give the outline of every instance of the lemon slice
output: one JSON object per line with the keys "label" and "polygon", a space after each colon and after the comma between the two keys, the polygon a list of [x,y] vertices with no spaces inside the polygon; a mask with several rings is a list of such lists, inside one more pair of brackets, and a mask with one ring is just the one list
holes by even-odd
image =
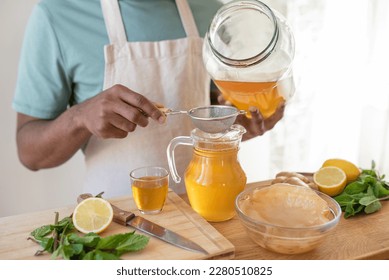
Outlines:
{"label": "lemon slice", "polygon": [[330,196],[335,196],[341,193],[346,185],[347,181],[347,177],[345,172],[341,168],[333,166],[329,166],[327,167],[323,167],[316,172],[313,176],[313,180],[318,187],[320,191]]}
{"label": "lemon slice", "polygon": [[84,200],[77,205],[73,213],[72,219],[74,225],[77,230],[83,233],[88,233],[92,232],[97,233],[101,232],[109,226],[112,221],[113,217],[113,211],[112,207],[109,202],[101,198],[93,197]]}
{"label": "lemon slice", "polygon": [[333,166],[337,167],[343,170],[346,174],[347,178],[347,182],[350,182],[356,180],[360,174],[361,173],[359,168],[354,164],[346,160],[342,159],[335,158],[333,159],[329,159],[324,162],[322,166],[322,167]]}

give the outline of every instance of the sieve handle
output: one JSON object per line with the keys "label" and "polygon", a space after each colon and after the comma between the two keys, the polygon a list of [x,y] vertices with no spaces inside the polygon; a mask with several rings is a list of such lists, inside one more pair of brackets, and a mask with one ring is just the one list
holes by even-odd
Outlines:
{"label": "sieve handle", "polygon": [[163,113],[166,115],[170,115],[183,114],[187,114],[187,111],[180,111],[176,110],[168,109]]}
{"label": "sieve handle", "polygon": [[187,114],[187,111],[175,110],[168,108],[164,107],[164,105],[156,103],[153,104],[164,114],[167,115],[185,114]]}
{"label": "sieve handle", "polygon": [[183,145],[192,146],[194,145],[193,139],[191,137],[187,136],[179,136],[171,140],[167,148],[167,155],[169,168],[172,178],[176,183],[180,183],[181,182],[181,178],[178,174],[176,167],[175,160],[174,152],[175,148],[179,145]]}

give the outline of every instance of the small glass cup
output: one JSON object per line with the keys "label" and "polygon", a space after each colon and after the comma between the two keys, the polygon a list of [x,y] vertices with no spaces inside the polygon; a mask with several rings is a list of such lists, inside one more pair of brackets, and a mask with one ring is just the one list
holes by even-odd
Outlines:
{"label": "small glass cup", "polygon": [[130,176],[133,195],[135,203],[139,211],[143,214],[156,214],[161,212],[167,197],[168,190],[169,184],[169,174],[167,170],[161,167],[153,166],[148,167],[142,167],[134,170],[130,172]]}

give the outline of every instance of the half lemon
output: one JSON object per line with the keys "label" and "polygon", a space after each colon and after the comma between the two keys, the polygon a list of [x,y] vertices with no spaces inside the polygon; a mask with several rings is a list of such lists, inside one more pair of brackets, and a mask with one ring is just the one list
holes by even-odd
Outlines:
{"label": "half lemon", "polygon": [[320,191],[330,196],[335,196],[341,193],[345,187],[347,183],[347,177],[345,172],[341,168],[333,166],[327,166],[329,167],[324,167],[315,172],[313,176],[314,183],[318,186],[319,190]]}
{"label": "half lemon", "polygon": [[91,233],[89,232],[99,233],[105,230],[111,223],[113,219],[113,211],[112,207],[109,202],[101,198],[95,197],[91,197],[80,202],[76,207],[73,213],[72,219],[74,225],[77,230],[83,233]]}
{"label": "half lemon", "polygon": [[332,158],[334,159],[329,159],[324,162],[322,166],[323,167],[334,166],[339,168],[343,170],[346,174],[348,183],[356,180],[360,174],[361,172],[359,168],[354,164],[353,163],[346,160],[337,158]]}

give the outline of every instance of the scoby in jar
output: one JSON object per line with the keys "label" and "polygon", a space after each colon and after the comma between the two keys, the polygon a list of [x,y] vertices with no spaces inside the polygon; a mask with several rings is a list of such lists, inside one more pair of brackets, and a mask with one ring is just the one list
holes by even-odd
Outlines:
{"label": "scoby in jar", "polygon": [[303,227],[321,225],[331,220],[332,215],[328,203],[319,196],[316,192],[309,188],[282,183],[278,183],[261,189],[255,190],[241,205],[242,212],[251,218],[256,220],[275,225],[286,227]]}

